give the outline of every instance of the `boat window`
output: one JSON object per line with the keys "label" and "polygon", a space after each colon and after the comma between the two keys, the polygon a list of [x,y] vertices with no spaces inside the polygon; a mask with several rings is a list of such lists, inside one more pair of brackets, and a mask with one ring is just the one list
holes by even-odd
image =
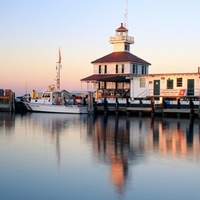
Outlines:
{"label": "boat window", "polygon": [[57,97],[61,97],[62,94],[60,92],[56,92],[52,94],[54,95],[53,96]]}
{"label": "boat window", "polygon": [[50,93],[44,93],[42,97],[49,98],[50,97]]}

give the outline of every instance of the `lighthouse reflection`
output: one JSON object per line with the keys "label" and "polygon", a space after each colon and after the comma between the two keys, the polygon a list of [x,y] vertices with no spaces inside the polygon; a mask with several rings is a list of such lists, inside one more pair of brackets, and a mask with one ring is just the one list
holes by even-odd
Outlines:
{"label": "lighthouse reflection", "polygon": [[120,124],[118,117],[107,117],[101,116],[96,119],[94,125],[93,144],[94,152],[94,156],[98,158],[102,162],[110,165],[110,169],[109,180],[116,188],[121,194],[128,178],[128,162],[130,154],[130,142],[129,121],[120,119]]}
{"label": "lighthouse reflection", "polygon": [[99,162],[110,165],[110,174],[108,175],[110,183],[113,184],[116,189],[119,193],[123,193],[129,180],[133,183],[134,171],[132,170],[132,166],[141,164],[146,161],[149,155],[153,154],[163,156],[168,158],[175,157],[182,159],[191,159],[195,160],[199,158],[200,140],[200,130],[198,121],[196,122],[192,119],[149,118],[136,118],[128,117],[106,116],[98,116],[97,118],[88,120],[88,136],[92,137],[93,143],[93,149],[94,156]]}

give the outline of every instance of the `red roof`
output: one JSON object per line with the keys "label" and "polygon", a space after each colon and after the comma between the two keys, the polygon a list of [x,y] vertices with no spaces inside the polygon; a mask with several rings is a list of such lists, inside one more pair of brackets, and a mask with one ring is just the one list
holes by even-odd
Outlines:
{"label": "red roof", "polygon": [[91,62],[91,63],[95,64],[93,63],[101,63],[116,62],[116,63],[119,62],[132,62],[138,64],[147,65],[151,65],[151,64],[144,60],[134,55],[129,52],[122,51],[124,52],[114,52],[107,55],[96,60]]}
{"label": "red roof", "polygon": [[126,79],[125,75],[124,77],[125,74],[123,74],[123,77],[121,74],[94,74],[85,78],[81,79],[81,81],[85,81],[87,82],[92,81],[90,82],[97,81],[103,81],[118,82],[130,82],[130,80]]}
{"label": "red roof", "polygon": [[129,30],[127,29],[123,26],[123,23],[121,23],[121,26],[117,29],[115,30],[118,32],[125,32]]}

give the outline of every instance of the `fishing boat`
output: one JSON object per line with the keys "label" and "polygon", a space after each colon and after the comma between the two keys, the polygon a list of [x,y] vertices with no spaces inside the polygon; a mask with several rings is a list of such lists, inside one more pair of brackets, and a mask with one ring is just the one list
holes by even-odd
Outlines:
{"label": "fishing boat", "polygon": [[70,114],[88,114],[88,108],[86,107],[79,107],[76,105],[71,105],[67,106],[46,104],[35,103],[29,102],[24,102],[25,105],[28,110],[28,111],[39,112],[57,113]]}
{"label": "fishing boat", "polygon": [[37,112],[45,112],[56,113],[60,113],[81,114],[87,114],[88,112],[88,105],[84,105],[81,103],[76,103],[72,97],[70,95],[67,99],[64,95],[64,91],[55,91],[47,90],[42,94],[41,98],[31,99],[29,100],[31,101],[25,101],[23,102],[26,107],[28,111]]}
{"label": "fishing boat", "polygon": [[[85,93],[85,90],[84,92],[85,96],[82,100],[82,101],[77,102],[76,100],[76,96],[74,95],[70,95],[70,93],[65,90],[60,90],[60,69],[62,68],[61,63],[61,59],[60,48],[59,50],[59,60],[56,64],[57,75],[56,78],[56,86],[52,85],[50,85],[46,91],[42,92],[42,94],[41,95],[34,90],[33,91],[30,99],[23,102],[26,107],[28,111],[35,112],[57,113],[72,114],[89,114],[93,112],[93,96],[92,92]],[[87,97],[87,101],[85,100]]]}

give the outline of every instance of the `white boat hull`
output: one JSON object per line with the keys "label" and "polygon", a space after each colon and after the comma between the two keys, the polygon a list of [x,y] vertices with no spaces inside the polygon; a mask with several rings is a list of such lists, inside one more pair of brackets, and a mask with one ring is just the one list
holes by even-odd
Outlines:
{"label": "white boat hull", "polygon": [[74,114],[87,114],[88,112],[88,108],[83,106],[84,107],[80,107],[76,105],[65,106],[63,105],[58,105],[42,104],[38,103],[24,102],[25,105],[28,111],[37,112],[57,113]]}

